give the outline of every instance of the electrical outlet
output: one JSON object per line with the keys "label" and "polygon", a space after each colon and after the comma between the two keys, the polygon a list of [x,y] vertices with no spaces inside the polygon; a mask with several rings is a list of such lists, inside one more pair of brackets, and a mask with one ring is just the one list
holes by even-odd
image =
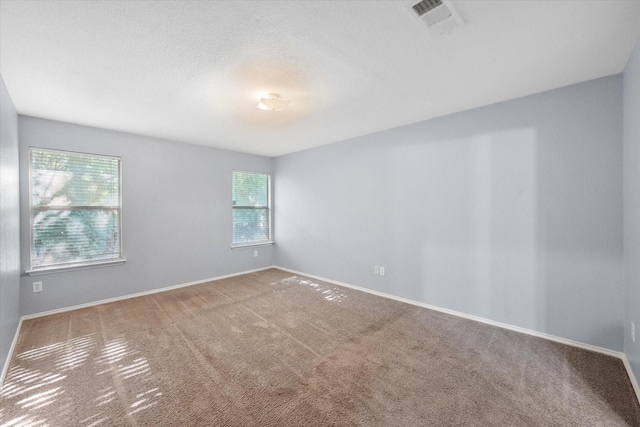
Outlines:
{"label": "electrical outlet", "polygon": [[32,282],[33,290],[33,292],[40,292],[43,290],[43,286],[42,281]]}
{"label": "electrical outlet", "polygon": [[258,257],[258,250],[254,250],[253,255],[254,257]]}
{"label": "electrical outlet", "polygon": [[380,276],[384,276],[385,274],[385,267],[380,266],[379,268],[379,272]]}
{"label": "electrical outlet", "polygon": [[379,273],[379,266],[374,266],[374,274],[378,275]]}
{"label": "electrical outlet", "polygon": [[631,323],[631,334],[632,342],[635,342],[636,340],[635,325],[633,321]]}

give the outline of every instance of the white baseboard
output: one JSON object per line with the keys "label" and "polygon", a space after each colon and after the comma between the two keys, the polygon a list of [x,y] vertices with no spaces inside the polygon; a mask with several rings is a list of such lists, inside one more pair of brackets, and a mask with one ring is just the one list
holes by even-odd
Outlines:
{"label": "white baseboard", "polygon": [[24,316],[20,317],[17,330],[3,366],[0,375],[0,388],[1,388],[9,368],[13,355],[23,321],[65,312],[123,300],[133,298],[144,296],[186,287],[228,278],[245,274],[254,273],[258,271],[267,270],[271,268],[277,268],[271,264],[270,266],[248,270],[216,277],[170,286],[132,294],[85,303],[32,314],[28,314]]}
{"label": "white baseboard", "polygon": [[628,360],[626,356],[623,352],[622,356],[622,360],[627,372],[633,388],[635,392],[637,398],[640,404],[640,387]]}
{"label": "white baseboard", "polygon": [[481,317],[436,306],[405,298],[361,287],[342,282],[277,266],[275,268],[292,273],[357,290],[398,301],[463,318],[522,333],[584,349],[612,356],[620,359],[624,353],[592,345],[536,331]]}
{"label": "white baseboard", "polygon": [[440,307],[427,304],[417,301],[361,287],[330,279],[278,266],[275,266],[275,268],[295,274],[338,285],[379,296],[425,308],[440,312],[510,330],[545,339],[574,347],[596,352],[621,359],[626,369],[637,398],[640,404],[640,389],[625,354],[624,353],[556,336],[500,322]]}
{"label": "white baseboard", "polygon": [[41,317],[94,306],[142,296],[144,296],[171,290],[224,279],[274,268],[277,268],[274,266],[264,267],[215,277],[184,283],[137,293],[120,296],[82,304],[62,308],[43,312],[26,315],[21,317],[21,319],[27,320]]}
{"label": "white baseboard", "polygon": [[71,306],[53,310],[26,315],[20,317],[18,327],[1,373],[0,374],[0,389],[3,383],[12,358],[23,321],[60,313],[86,308],[102,304],[114,302],[126,299],[149,295],[166,291],[213,281],[224,279],[241,275],[248,274],[273,268],[277,268],[274,265],[265,267],[209,278],[151,290],[92,302]]}
{"label": "white baseboard", "polygon": [[579,348],[600,353],[621,359],[626,369],[637,398],[640,403],[640,388],[627,359],[624,353],[536,331],[460,312],[381,292],[318,276],[274,265],[266,267],[180,284],[151,290],[97,301],[23,316],[20,318],[18,326],[4,366],[0,375],[0,388],[3,383],[17,343],[23,320],[31,319],[123,300],[190,286],[270,269],[275,268],[295,274],[338,285],[390,299],[479,322],[509,330],[522,333]]}
{"label": "white baseboard", "polygon": [[5,379],[8,372],[9,367],[17,342],[21,329],[23,320],[20,317],[17,328],[6,358],[4,365],[0,374],[0,389],[1,391]]}

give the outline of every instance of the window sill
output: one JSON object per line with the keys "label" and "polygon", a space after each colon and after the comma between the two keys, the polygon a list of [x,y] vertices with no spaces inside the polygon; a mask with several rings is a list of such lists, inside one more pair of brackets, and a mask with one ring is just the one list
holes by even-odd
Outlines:
{"label": "window sill", "polygon": [[273,241],[263,241],[259,242],[245,243],[239,244],[235,244],[231,245],[231,249],[240,249],[253,247],[260,246],[274,245],[276,243]]}
{"label": "window sill", "polygon": [[118,259],[110,260],[79,264],[63,266],[51,267],[46,268],[29,270],[25,271],[26,274],[30,276],[36,276],[55,273],[65,272],[83,269],[87,269],[94,268],[117,265],[121,265],[125,263],[127,259],[121,258]]}

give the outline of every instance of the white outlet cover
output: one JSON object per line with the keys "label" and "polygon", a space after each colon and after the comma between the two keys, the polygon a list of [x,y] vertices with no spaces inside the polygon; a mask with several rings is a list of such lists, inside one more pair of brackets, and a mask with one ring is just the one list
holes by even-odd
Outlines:
{"label": "white outlet cover", "polygon": [[385,274],[385,267],[382,267],[382,265],[379,269],[379,274],[382,276],[386,275]]}
{"label": "white outlet cover", "polygon": [[636,338],[635,323],[633,322],[631,322],[631,334],[632,342],[635,342]]}

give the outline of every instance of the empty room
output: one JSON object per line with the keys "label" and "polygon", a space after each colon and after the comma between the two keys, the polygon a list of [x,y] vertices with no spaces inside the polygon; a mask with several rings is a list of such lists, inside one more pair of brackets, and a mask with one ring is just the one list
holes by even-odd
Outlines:
{"label": "empty room", "polygon": [[117,426],[640,426],[640,0],[430,0],[340,1],[0,0],[0,427]]}

